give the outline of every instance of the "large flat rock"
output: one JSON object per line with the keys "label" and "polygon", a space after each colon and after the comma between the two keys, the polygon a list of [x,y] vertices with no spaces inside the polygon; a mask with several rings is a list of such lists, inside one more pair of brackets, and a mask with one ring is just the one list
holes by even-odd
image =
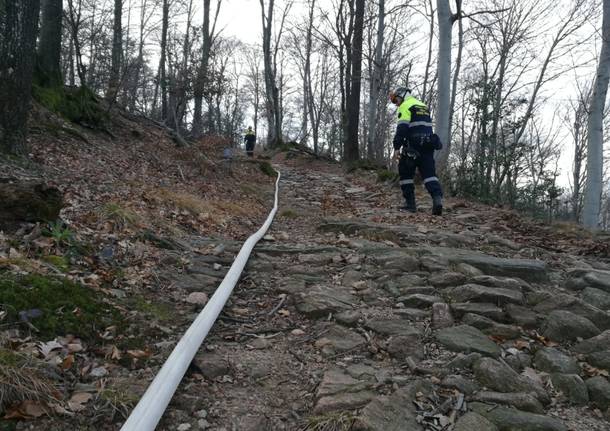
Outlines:
{"label": "large flat rock", "polygon": [[333,369],[325,372],[316,394],[317,402],[313,412],[316,414],[323,414],[333,411],[352,410],[363,406],[372,400],[375,394],[369,390],[372,384],[370,382],[358,380],[352,377],[340,369]]}
{"label": "large flat rock", "polygon": [[408,320],[400,319],[373,319],[366,322],[365,327],[383,335],[405,335],[403,336],[419,335],[420,331],[411,325]]}
{"label": "large flat rock", "polygon": [[487,356],[497,357],[501,354],[501,349],[483,333],[479,330],[473,327],[466,325],[459,325],[461,326],[450,327],[437,330],[435,335],[438,342],[450,350],[458,352],[470,353],[473,352],[480,353]]}
{"label": "large flat rock", "polygon": [[435,247],[430,247],[426,249],[430,254],[439,256],[445,258],[452,264],[466,263],[480,270],[487,275],[491,275],[509,277],[516,277],[531,282],[544,282],[548,281],[547,265],[544,261],[528,259],[514,259],[500,258],[480,253],[462,249]]}
{"label": "large flat rock", "polygon": [[520,291],[511,289],[484,286],[475,284],[467,284],[460,286],[452,287],[444,290],[443,294],[455,302],[470,302],[491,303],[501,305],[508,303],[520,304],[524,303],[524,299],[523,295]]}
{"label": "large flat rock", "polygon": [[544,415],[526,412],[511,408],[505,407],[496,407],[486,404],[474,402],[470,404],[470,408],[496,425],[500,431],[568,431],[568,429],[560,420]]}
{"label": "large flat rock", "polygon": [[332,355],[356,349],[366,343],[366,339],[353,331],[338,325],[333,325],[315,343],[315,346],[321,350],[324,355]]}
{"label": "large flat rock", "polygon": [[455,316],[459,318],[466,314],[471,313],[487,317],[498,322],[503,322],[507,320],[507,316],[503,309],[491,303],[472,303],[468,302],[460,303],[450,303],[450,307]]}
{"label": "large flat rock", "polygon": [[304,291],[294,292],[295,305],[298,311],[310,317],[324,317],[331,313],[352,309],[359,302],[358,298],[341,288],[322,285],[319,285],[308,288]]}
{"label": "large flat rock", "polygon": [[426,389],[427,385],[416,382],[398,390],[389,396],[380,396],[374,399],[362,410],[360,415],[357,417],[352,430],[357,431],[423,431],[424,428],[417,422],[417,414],[413,403],[416,393],[420,392],[426,395],[427,391]]}

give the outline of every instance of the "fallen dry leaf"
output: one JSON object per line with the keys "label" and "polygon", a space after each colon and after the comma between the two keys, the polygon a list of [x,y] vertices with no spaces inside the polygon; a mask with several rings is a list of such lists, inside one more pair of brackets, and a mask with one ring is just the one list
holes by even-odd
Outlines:
{"label": "fallen dry leaf", "polygon": [[79,392],[72,395],[72,396],[68,402],[68,406],[71,411],[77,412],[81,411],[85,409],[85,405],[93,396],[92,394],[85,392]]}
{"label": "fallen dry leaf", "polygon": [[146,358],[152,355],[150,351],[136,350],[127,350],[127,354],[133,358],[137,359]]}
{"label": "fallen dry leaf", "polygon": [[34,400],[25,400],[18,404],[13,406],[8,409],[4,417],[6,419],[26,419],[37,418],[47,414],[47,406],[43,402]]}
{"label": "fallen dry leaf", "polygon": [[38,349],[45,359],[49,357],[50,353],[54,350],[63,348],[62,344],[61,344],[55,340],[44,343],[39,343],[38,345]]}
{"label": "fallen dry leaf", "polygon": [[71,354],[65,357],[61,364],[61,368],[64,370],[66,370],[70,369],[73,365],[75,361],[74,355]]}

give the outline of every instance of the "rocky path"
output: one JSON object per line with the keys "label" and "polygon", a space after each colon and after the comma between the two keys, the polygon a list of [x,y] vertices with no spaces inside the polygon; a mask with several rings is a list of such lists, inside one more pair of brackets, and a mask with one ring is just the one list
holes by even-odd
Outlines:
{"label": "rocky path", "polygon": [[[352,178],[334,170],[287,163],[282,164],[281,209],[266,240],[259,244],[238,287],[179,389],[159,428],[165,430],[375,430],[382,431],[455,430],[546,431],[610,429],[610,270],[604,263],[521,244],[509,230],[499,232],[485,223],[484,215],[449,202],[445,218],[433,218],[425,212],[410,216],[395,211],[397,191],[364,179]],[[201,287],[209,295],[228,266],[240,244],[227,242],[198,243],[200,253],[190,256],[188,269],[171,281],[196,303]],[[145,381],[152,373],[139,376]]]}

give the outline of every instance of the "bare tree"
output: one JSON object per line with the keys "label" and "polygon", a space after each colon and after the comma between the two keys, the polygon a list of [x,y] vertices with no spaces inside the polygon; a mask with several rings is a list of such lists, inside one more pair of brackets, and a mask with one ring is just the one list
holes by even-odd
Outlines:
{"label": "bare tree", "polygon": [[379,0],[378,19],[374,61],[370,85],[368,111],[367,155],[370,158],[374,158],[378,153],[375,148],[379,144],[377,141],[377,114],[383,74],[383,52],[385,25],[385,0]]}
{"label": "bare tree", "polygon": [[193,118],[192,135],[196,137],[201,136],[203,129],[203,113],[202,104],[204,96],[206,81],[209,79],[208,74],[208,67],[210,59],[210,54],[216,33],[216,24],[218,20],[218,16],[221,8],[222,0],[217,0],[214,19],[210,23],[211,4],[211,0],[203,0],[203,17],[201,59],[196,78],[194,90],[194,111]]}
{"label": "bare tree", "polygon": [[280,94],[277,79],[278,68],[277,57],[285,21],[292,4],[291,1],[287,4],[281,17],[279,25],[275,32],[275,40],[273,37],[274,33],[273,29],[274,17],[274,0],[270,0],[266,8],[264,0],[260,0],[263,31],[263,48],[264,70],[266,97],[266,110],[268,126],[267,130],[268,134],[267,141],[272,148],[282,143],[282,122]]}
{"label": "bare tree", "polygon": [[123,0],[114,0],[113,40],[112,49],[112,59],[108,89],[106,93],[106,99],[113,103],[116,99],[119,89],[121,81],[121,72],[123,56],[123,31],[122,24]]}
{"label": "bare tree", "polygon": [[[358,137],[360,106],[360,99],[362,75],[362,54],[365,4],[364,0],[355,0],[355,8],[353,21],[353,25],[349,32],[352,38],[347,41],[348,55],[346,79],[345,85],[346,89],[346,130],[343,154],[344,161],[349,162],[358,160],[360,158]],[[350,13],[353,8],[353,0],[350,3]]]}
{"label": "bare tree", "polygon": [[593,87],[593,92],[589,109],[588,121],[587,178],[583,211],[583,224],[590,228],[598,228],[601,205],[603,166],[603,115],[610,76],[610,0],[603,0],[602,44],[595,81]]}

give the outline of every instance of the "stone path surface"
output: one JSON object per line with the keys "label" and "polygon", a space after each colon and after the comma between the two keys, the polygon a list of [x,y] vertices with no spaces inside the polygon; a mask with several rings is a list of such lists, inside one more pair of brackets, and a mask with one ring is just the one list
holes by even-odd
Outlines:
{"label": "stone path surface", "polygon": [[[365,178],[343,174],[339,169],[289,160],[278,163],[283,175],[280,211],[265,241],[257,246],[245,273],[226,308],[204,344],[158,428],[166,430],[365,430],[369,431],[478,430],[521,431],[610,430],[610,266],[602,261],[550,251],[518,242],[509,231],[499,231],[485,222],[485,215],[449,201],[443,219],[429,217],[426,197],[419,197],[423,212],[411,216],[395,211],[398,191]],[[196,291],[211,295],[240,244],[220,241],[198,244],[206,253],[190,256],[190,266],[181,274],[167,274],[183,285],[185,297]]]}

